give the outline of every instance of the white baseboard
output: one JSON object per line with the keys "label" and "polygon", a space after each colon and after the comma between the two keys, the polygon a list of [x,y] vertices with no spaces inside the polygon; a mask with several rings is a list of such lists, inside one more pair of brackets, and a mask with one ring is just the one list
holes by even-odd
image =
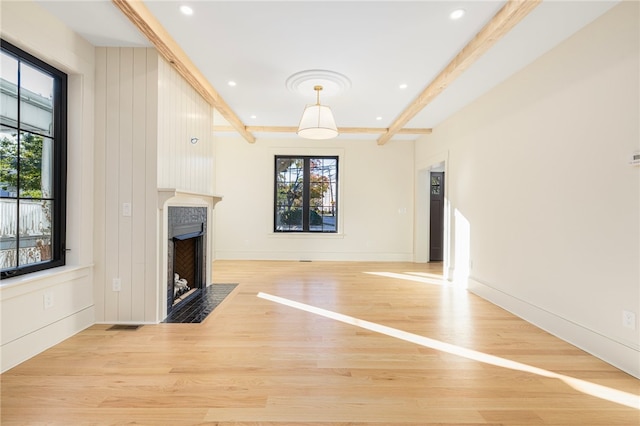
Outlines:
{"label": "white baseboard", "polygon": [[72,336],[94,324],[95,314],[93,305],[82,310],[14,340],[3,345],[0,350],[0,361],[2,373],[10,369]]}
{"label": "white baseboard", "polygon": [[347,253],[335,252],[327,252],[311,251],[307,252],[297,251],[280,251],[276,252],[268,251],[263,252],[259,251],[233,251],[219,250],[215,252],[215,260],[263,260],[286,261],[298,261],[302,260],[321,261],[369,261],[392,262],[413,262],[413,257],[412,253],[383,253],[351,252]]}
{"label": "white baseboard", "polygon": [[640,378],[640,350],[613,340],[594,331],[509,295],[471,277],[468,281],[468,289],[473,293],[503,308],[517,316],[569,343],[591,354],[637,378]]}

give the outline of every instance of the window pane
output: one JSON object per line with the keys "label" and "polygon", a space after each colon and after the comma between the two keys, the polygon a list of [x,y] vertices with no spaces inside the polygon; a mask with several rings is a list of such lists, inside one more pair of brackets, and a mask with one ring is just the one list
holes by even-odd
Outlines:
{"label": "window pane", "polygon": [[20,203],[20,224],[19,222],[20,234],[19,266],[51,260],[52,256],[52,243],[51,230],[53,202],[49,201],[40,201],[22,200]]}
{"label": "window pane", "polygon": [[17,197],[17,134],[14,130],[2,126],[0,129],[0,197]]}
{"label": "window pane", "polygon": [[332,232],[337,232],[337,173],[338,157],[311,157],[305,156],[303,157],[276,157],[276,188],[275,211],[275,231]]}
{"label": "window pane", "polygon": [[7,269],[17,267],[16,245],[17,225],[17,200],[12,200],[2,199],[0,202],[0,269],[4,270]]}
{"label": "window pane", "polygon": [[311,231],[332,232],[336,232],[336,221],[335,208],[337,161],[336,159],[322,158],[311,159],[310,181],[310,213],[309,222]]}
{"label": "window pane", "polygon": [[276,230],[281,231],[303,231],[303,216],[301,208],[290,208],[282,206],[278,208],[276,216]]}
{"label": "window pane", "polygon": [[60,154],[66,151],[66,123],[67,75],[3,40],[0,55],[0,260],[1,278],[6,278],[64,265],[64,227],[54,228],[54,222],[64,224],[64,204],[66,189],[66,158]]}
{"label": "window pane", "polygon": [[21,103],[20,117],[22,129],[46,135],[51,135],[53,131],[53,85],[54,79],[50,76],[26,64],[22,63],[20,69]]}
{"label": "window pane", "polygon": [[299,158],[279,158],[276,163],[277,173],[276,196],[276,230],[303,230],[303,215],[302,217],[303,198],[304,161]]}
{"label": "window pane", "polygon": [[51,139],[29,133],[21,133],[20,148],[20,197],[33,198],[48,198],[52,197],[52,189],[53,179],[52,175],[53,163],[53,143]]}
{"label": "window pane", "polygon": [[18,69],[18,61],[14,58],[2,52],[0,59],[0,119],[2,124],[7,124],[15,127],[17,124],[17,91]]}

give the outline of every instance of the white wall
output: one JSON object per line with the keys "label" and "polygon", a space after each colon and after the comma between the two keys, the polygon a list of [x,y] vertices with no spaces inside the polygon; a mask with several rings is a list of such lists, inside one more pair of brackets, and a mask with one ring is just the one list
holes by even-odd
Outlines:
{"label": "white wall", "polygon": [[[323,260],[361,260],[412,261],[413,193],[413,142],[405,141],[392,142],[379,147],[375,141],[351,140],[338,138],[328,141],[310,141],[299,138],[285,139],[258,139],[253,145],[239,138],[216,137],[216,193],[225,197],[216,207],[216,259]],[[312,155],[339,155],[339,234],[273,234],[274,156],[279,154]]]}
{"label": "white wall", "polygon": [[[2,38],[63,71],[68,74],[68,127],[67,230],[66,245],[70,250],[67,255],[67,266],[24,276],[3,280],[0,284],[0,305],[2,328],[1,369],[4,371],[93,324],[93,194],[94,68],[94,48],[41,8],[30,2],[3,2],[0,28]],[[45,292],[53,297],[54,307],[44,310],[43,299]]]}
{"label": "white wall", "polygon": [[[449,259],[453,268],[470,273],[469,285],[472,290],[636,376],[640,376],[640,331],[622,327],[623,309],[640,315],[640,168],[628,165],[631,154],[640,148],[639,115],[639,27],[637,2],[624,2],[516,75],[436,128],[416,145],[416,164],[417,176],[436,158],[447,158],[447,186],[452,229]],[[459,231],[467,224],[468,235]]]}

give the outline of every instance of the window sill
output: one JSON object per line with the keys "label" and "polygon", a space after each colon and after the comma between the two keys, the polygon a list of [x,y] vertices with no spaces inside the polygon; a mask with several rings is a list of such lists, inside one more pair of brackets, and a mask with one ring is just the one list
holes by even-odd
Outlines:
{"label": "window sill", "polygon": [[324,233],[302,232],[272,232],[267,235],[271,238],[275,238],[292,239],[290,238],[299,239],[343,239],[346,235],[343,233]]}

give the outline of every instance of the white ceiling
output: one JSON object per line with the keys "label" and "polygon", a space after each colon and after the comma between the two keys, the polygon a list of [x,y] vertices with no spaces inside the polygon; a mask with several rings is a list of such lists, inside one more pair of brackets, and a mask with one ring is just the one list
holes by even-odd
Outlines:
{"label": "white ceiling", "polygon": [[[335,71],[349,78],[351,87],[337,94],[321,93],[320,102],[331,107],[339,127],[388,127],[393,121],[497,12],[505,1],[279,1],[145,0],[145,4],[246,126],[297,126],[304,106],[316,102],[313,90],[303,94],[287,89],[286,81],[293,73],[314,69]],[[432,102],[411,120],[406,127],[431,128],[543,54],[615,5],[618,1],[564,1],[546,0]],[[151,46],[109,0],[65,1],[35,0],[96,46]],[[448,15],[460,7],[467,11],[460,20],[452,21]],[[181,15],[179,8],[183,3],[195,10],[192,16]],[[349,134],[341,137],[377,139],[378,135],[353,136]],[[398,135],[393,139],[414,139],[414,135]],[[261,137],[285,136],[265,133],[254,136]],[[226,84],[231,80],[237,83],[234,88]],[[406,89],[398,88],[404,82]]]}

